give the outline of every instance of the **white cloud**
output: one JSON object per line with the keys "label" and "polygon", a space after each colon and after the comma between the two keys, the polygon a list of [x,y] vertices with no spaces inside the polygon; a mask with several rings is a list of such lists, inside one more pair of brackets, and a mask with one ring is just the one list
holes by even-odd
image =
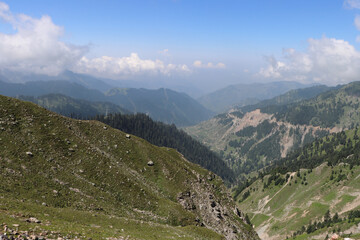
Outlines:
{"label": "white cloud", "polygon": [[98,58],[89,59],[84,57],[80,60],[74,68],[76,72],[109,77],[113,78],[117,76],[124,76],[142,74],[146,73],[155,74],[160,73],[168,76],[172,72],[190,72],[189,68],[185,65],[166,64],[162,61],[158,60],[142,59],[139,57],[137,53],[133,53],[128,57],[116,58],[107,56],[103,56]]}
{"label": "white cloud", "polygon": [[333,85],[358,80],[360,75],[360,52],[356,50],[353,46],[346,41],[324,37],[320,39],[308,39],[308,48],[305,52],[300,52],[293,49],[284,50],[284,61],[279,61],[272,57],[267,57],[268,67],[261,69],[259,73],[261,76],[269,78],[281,78],[286,80],[309,81],[313,81]]}
{"label": "white cloud", "polygon": [[225,64],[220,62],[216,64],[214,64],[211,62],[210,62],[206,64],[199,60],[195,60],[197,61],[194,61],[193,66],[197,68],[225,68],[226,66]]}
{"label": "white cloud", "polygon": [[53,23],[49,16],[43,16],[39,19],[35,19],[23,14],[16,15],[12,14],[7,4],[0,2],[0,18],[11,25],[16,30],[16,34],[6,34],[0,33],[0,67],[16,71],[22,71],[43,74],[55,75],[77,62],[87,51],[87,47],[80,46],[76,46],[62,42],[58,39],[63,35],[63,29]]}
{"label": "white cloud", "polygon": [[355,8],[356,9],[360,9],[360,0],[345,0],[344,2],[344,6],[351,9]]}
{"label": "white cloud", "polygon": [[[64,30],[62,27],[55,25],[50,17],[45,15],[39,19],[33,18],[24,14],[13,14],[6,3],[0,2],[0,19],[11,25],[15,29],[15,34],[5,34],[0,32],[0,69],[7,69],[12,71],[16,71],[40,74],[56,75],[67,69],[80,73],[85,73],[104,76],[114,78],[119,78],[126,76],[152,73],[169,75],[173,72],[190,72],[189,68],[185,65],[167,64],[159,60],[141,59],[136,53],[132,53],[129,57],[120,57],[120,58],[105,56],[89,59],[85,55],[90,49],[86,46],[77,46],[63,42],[60,38],[63,36]],[[165,55],[169,55],[168,49],[165,49],[161,52]]]}

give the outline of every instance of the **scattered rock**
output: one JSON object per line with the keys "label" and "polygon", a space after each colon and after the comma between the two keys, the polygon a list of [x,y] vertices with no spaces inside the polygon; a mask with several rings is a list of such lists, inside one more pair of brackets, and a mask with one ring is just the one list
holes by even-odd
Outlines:
{"label": "scattered rock", "polygon": [[33,156],[33,153],[29,151],[25,153],[27,154],[25,155],[27,155],[31,157]]}
{"label": "scattered rock", "polygon": [[41,223],[41,221],[34,217],[30,217],[30,218],[26,220],[26,222],[33,223]]}
{"label": "scattered rock", "polygon": [[147,165],[149,166],[153,166],[154,164],[154,162],[150,160],[151,161],[148,161]]}

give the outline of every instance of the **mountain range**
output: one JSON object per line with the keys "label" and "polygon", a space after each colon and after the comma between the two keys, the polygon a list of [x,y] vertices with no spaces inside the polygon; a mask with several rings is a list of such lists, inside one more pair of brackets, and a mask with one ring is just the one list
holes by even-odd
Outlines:
{"label": "mountain range", "polygon": [[240,106],[251,105],[265,99],[269,99],[284,93],[292,89],[296,89],[303,88],[309,86],[300,83],[294,82],[288,82],[284,81],[282,82],[260,83],[244,84],[240,84],[228,86],[211,93],[205,95],[197,99],[197,100],[207,108],[217,113],[223,113],[236,106]]}
{"label": "mountain range", "polygon": [[37,97],[50,94],[61,94],[72,98],[95,102],[108,102],[116,105],[131,112],[139,112],[147,114],[156,120],[171,124],[175,124],[178,126],[187,126],[196,124],[213,116],[213,113],[205,108],[195,100],[183,93],[179,93],[168,89],[148,90],[150,89],[127,89],[113,88],[105,93],[94,89],[90,89],[77,83],[65,81],[58,81],[54,80],[45,82],[39,81],[35,82],[17,83],[0,82],[0,94],[8,96],[30,96]]}

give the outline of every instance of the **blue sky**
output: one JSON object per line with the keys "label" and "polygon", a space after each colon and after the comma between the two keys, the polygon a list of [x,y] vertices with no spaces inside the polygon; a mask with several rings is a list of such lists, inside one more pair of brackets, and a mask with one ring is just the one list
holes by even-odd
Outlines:
{"label": "blue sky", "polygon": [[[94,75],[102,75],[116,79],[125,79],[157,78],[160,74],[162,79],[186,79],[203,83],[211,77],[216,86],[245,81],[296,80],[306,82],[320,82],[331,84],[352,81],[356,76],[353,69],[343,69],[344,66],[339,66],[340,71],[346,71],[348,74],[338,76],[334,79],[326,80],[332,73],[319,73],[319,69],[326,68],[318,62],[320,49],[308,50],[315,46],[320,47],[328,44],[330,49],[339,47],[339,51],[350,46],[354,49],[350,52],[324,53],[323,58],[329,58],[327,54],[332,54],[330,58],[338,55],[342,58],[358,61],[357,56],[360,43],[356,41],[359,31],[354,23],[355,17],[360,13],[358,0],[312,0],[293,1],[289,0],[240,0],[236,1],[152,0],[112,1],[78,0],[74,1],[60,0],[7,0],[3,0],[12,15],[24,14],[34,19],[40,19],[45,15],[50,17],[53,25],[62,27],[63,31],[50,39],[84,49],[79,52],[70,63],[66,63],[58,69],[71,66],[71,70]],[[140,66],[135,75],[132,69],[122,67],[112,72],[114,63],[124,64],[131,60],[138,61],[145,60],[162,62],[155,64],[149,62],[140,64],[153,64],[159,73],[154,74],[151,67]],[[5,35],[18,34],[19,28],[4,18],[0,25],[0,32]],[[313,70],[299,69],[296,65],[304,65],[299,58],[310,60]],[[101,70],[95,65],[103,55],[112,59],[100,59],[109,66]],[[290,48],[297,51],[294,53],[284,55],[283,51]],[[79,65],[76,61],[85,56],[87,60]],[[309,43],[309,38],[320,42]],[[19,66],[11,68],[24,70]],[[75,63],[80,66],[73,67]]]}

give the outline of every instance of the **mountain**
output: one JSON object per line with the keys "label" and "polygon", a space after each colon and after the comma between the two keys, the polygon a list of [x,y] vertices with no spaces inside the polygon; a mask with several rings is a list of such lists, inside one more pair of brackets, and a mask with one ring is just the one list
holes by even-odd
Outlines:
{"label": "mountain", "polygon": [[29,73],[16,72],[5,70],[0,70],[0,79],[7,82],[12,83],[22,83],[38,81],[46,82],[53,81],[66,81],[79,84],[87,88],[92,89],[96,89],[105,92],[109,90],[114,87],[113,85],[108,83],[106,79],[101,79],[88,75],[75,73],[67,70],[63,72],[56,76],[43,75],[39,74]]}
{"label": "mountain", "polygon": [[191,135],[215,151],[221,154],[231,168],[235,170],[238,174],[245,173],[260,169],[285,156],[291,151],[311,142],[316,138],[324,136],[332,132],[338,132],[345,128],[351,128],[360,122],[358,118],[360,95],[356,95],[360,85],[359,81],[347,85],[330,88],[323,86],[315,86],[310,88],[295,90],[269,100],[265,100],[253,106],[247,106],[230,110],[198,125],[184,129]]}
{"label": "mountain", "polygon": [[87,88],[79,84],[66,81],[40,81],[21,83],[9,83],[0,81],[0,94],[13,97],[22,95],[25,96],[32,96],[37,97],[42,95],[51,94],[62,94],[73,98],[86,100],[89,101],[106,101],[105,95],[101,92],[97,90]]}
{"label": "mountain", "polygon": [[194,125],[200,122],[208,119],[212,117],[213,113],[205,108],[195,100],[184,93],[180,93],[167,89],[162,88],[157,90],[141,89],[125,89],[115,88],[106,93],[107,99],[114,103],[121,103],[121,106],[134,112],[140,112],[149,114],[149,116],[155,120],[167,123],[173,123],[179,126],[185,126]]}
{"label": "mountain", "polygon": [[47,109],[65,116],[79,118],[78,119],[95,117],[97,115],[106,115],[111,113],[115,113],[130,114],[131,112],[117,105],[111,103],[105,102],[92,102],[84,100],[79,99],[75,99],[61,94],[49,94],[37,97],[23,96],[19,96],[19,99],[26,101],[30,101]]}
{"label": "mountain", "polygon": [[332,90],[336,90],[342,86],[340,85],[336,87],[329,87],[325,85],[318,85],[316,86],[310,87],[291,90],[285,93],[270,99],[263,100],[253,105],[239,106],[237,107],[243,112],[249,112],[257,109],[261,109],[266,107],[269,106],[282,106],[287,105],[291,103],[294,103],[313,98],[324,92]]}
{"label": "mountain", "polygon": [[209,109],[217,113],[221,113],[225,112],[235,106],[242,106],[247,105],[254,104],[262,100],[271,98],[277,96],[286,92],[292,89],[303,88],[307,86],[296,82],[273,82],[271,83],[264,83],[242,84],[232,85],[227,87],[208,94],[201,97],[197,100],[208,109]]}
{"label": "mountain", "polygon": [[315,98],[304,101],[298,103],[281,106],[270,106],[261,108],[261,112],[273,114],[278,121],[286,121],[293,124],[309,125],[332,128],[336,127],[339,128],[353,128],[360,120],[359,106],[360,98],[360,82],[353,82],[341,87],[338,87],[334,90],[321,94]]}
{"label": "mountain", "polygon": [[132,112],[140,112],[149,114],[155,120],[171,124],[173,123],[179,126],[185,126],[194,125],[211,117],[213,113],[205,108],[195,100],[184,93],[180,93],[167,89],[150,90],[148,89],[126,89],[114,88],[105,93],[105,94],[97,90],[87,88],[79,84],[66,81],[31,82],[27,82],[23,84],[17,83],[0,82],[0,94],[13,97],[22,95],[25,96],[32,96],[36,97],[48,94],[62,94],[72,98],[98,102],[110,102],[119,106]]}
{"label": "mountain", "polygon": [[359,183],[360,169],[359,163],[360,151],[360,132],[357,128],[338,133],[319,139],[291,153],[248,182],[246,187],[238,190],[235,196],[239,206],[243,209],[247,209],[247,213],[251,222],[255,225],[256,230],[262,239],[283,239],[287,236],[295,236],[290,239],[324,239],[326,235],[330,235],[335,232],[344,237],[355,239],[360,239],[360,187]]}
{"label": "mountain", "polygon": [[195,164],[191,163],[173,149],[156,147],[144,140],[117,130],[97,121],[81,121],[60,116],[34,104],[7,97],[0,96],[0,193],[1,219],[5,231],[14,237],[15,233],[30,237],[78,239],[82,238],[104,239],[108,238],[117,239],[125,238],[132,239],[259,239],[250,226],[246,224],[244,215],[238,210],[219,177]]}
{"label": "mountain", "polygon": [[135,135],[144,139],[157,146],[174,148],[182,154],[183,154],[186,159],[203,167],[215,173],[227,182],[230,183],[234,183],[236,178],[234,173],[217,154],[211,151],[205,146],[191,137],[182,130],[177,129],[175,125],[169,125],[159,122],[154,121],[148,116],[144,114],[129,115],[117,114],[111,114],[107,116],[102,115],[94,117],[95,119],[120,130]]}

